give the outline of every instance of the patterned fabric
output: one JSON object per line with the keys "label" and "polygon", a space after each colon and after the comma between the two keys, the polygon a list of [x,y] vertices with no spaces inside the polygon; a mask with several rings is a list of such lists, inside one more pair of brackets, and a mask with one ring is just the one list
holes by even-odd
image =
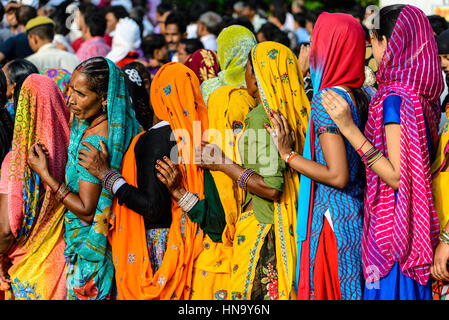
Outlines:
{"label": "patterned fabric", "polygon": [[233,25],[222,30],[217,39],[218,49],[218,60],[221,72],[219,72],[217,77],[204,81],[201,85],[201,90],[206,106],[207,106],[209,97],[212,92],[224,85],[241,86],[245,86],[245,71],[248,55],[252,47],[256,45],[257,42],[253,33],[245,27],[237,25]]}
{"label": "patterned fabric", "polygon": [[103,37],[97,36],[89,40],[83,42],[79,48],[76,52],[76,56],[77,56],[80,62],[82,62],[91,58],[99,56],[104,57],[110,52],[111,48],[105,41]]}
{"label": "patterned fabric", "polygon": [[[241,214],[241,209],[244,198],[244,191],[238,187],[236,182],[224,173],[219,171],[210,171],[218,192],[221,204],[225,213],[226,225],[222,235],[222,243],[215,243],[208,237],[204,237],[203,246],[209,250],[203,250],[197,260],[195,266],[192,287],[192,299],[199,300],[219,300],[230,299],[231,266],[233,259],[233,245],[235,238],[236,224]],[[249,110],[255,106],[255,99],[250,96],[245,88],[230,86],[223,86],[212,93],[209,100],[208,112],[209,118],[209,134],[208,141],[217,145],[224,151],[227,157],[239,164],[241,163],[237,145],[237,140],[243,129],[243,123]]]}
{"label": "patterned fabric", "polygon": [[[193,264],[202,250],[203,233],[196,223],[192,223],[175,201],[172,207],[172,222],[169,233],[167,247],[162,263],[157,272],[153,272],[149,259],[145,234],[143,217],[124,206],[120,206],[115,199],[113,209],[115,220],[110,235],[114,264],[116,272],[116,280],[119,299],[163,299],[189,299],[191,295]],[[191,192],[196,192],[200,199],[204,199],[203,186],[204,182],[203,171],[194,164],[193,148],[198,146],[196,140],[192,139],[194,130],[194,121],[198,121],[200,127],[195,127],[196,133],[202,136],[203,132],[208,126],[207,112],[202,99],[198,79],[192,70],[179,63],[168,63],[161,68],[151,84],[151,103],[158,119],[168,121],[176,139],[179,155],[180,163],[179,167],[182,173],[184,186]],[[137,186],[137,176],[134,152],[134,145],[138,138],[136,137],[124,158],[122,173],[127,182],[133,186]],[[135,263],[128,263],[128,256],[131,252],[135,257]],[[142,277],[127,277],[136,274]]]}
{"label": "patterned fabric", "polygon": [[69,140],[69,112],[65,104],[61,93],[54,82],[42,75],[33,74],[26,79],[22,86],[18,104],[12,145],[12,149],[5,159],[2,166],[2,183],[7,185],[2,187],[8,195],[8,207],[11,230],[16,239],[16,245],[9,255],[12,260],[13,265],[9,272],[12,280],[10,298],[21,299],[64,299],[66,294],[65,273],[63,230],[64,209],[55,198],[51,188],[40,183],[40,177],[27,166],[27,153],[30,147],[38,141],[45,145],[49,153],[48,165],[50,171],[55,178],[61,181],[64,176]]}
{"label": "patterned fabric", "polygon": [[[167,248],[169,228],[162,228],[158,229],[150,229],[146,230],[146,235],[148,248],[149,258],[153,271],[155,272],[159,269],[162,264],[163,259],[165,252]],[[130,262],[128,263],[133,263],[132,259]],[[133,255],[130,256],[133,257]]]}
{"label": "patterned fabric", "polygon": [[214,51],[205,49],[199,49],[190,56],[185,63],[186,66],[193,70],[199,79],[201,85],[205,81],[209,79],[217,77],[219,70],[218,59],[216,54]]}
{"label": "patterned fabric", "polygon": [[[315,182],[306,176],[301,174],[301,184],[298,201],[298,220],[297,225],[298,259],[297,269],[298,299],[309,299],[314,290],[313,279],[314,265],[321,232],[323,225],[325,212],[329,210],[331,221],[337,241],[340,288],[342,299],[360,299],[362,294],[361,250],[360,246],[362,231],[362,198],[363,190],[360,184],[359,172],[360,162],[359,156],[346,139],[344,139],[349,173],[349,181],[344,190]],[[318,137],[323,131],[324,126],[326,132],[336,133],[338,128],[322,106],[320,94],[324,88],[330,88],[344,97],[350,106],[355,124],[360,128],[361,120],[356,108],[349,96],[344,90],[332,87],[343,85],[360,89],[364,80],[364,60],[365,50],[363,30],[358,22],[352,17],[346,14],[335,14],[323,13],[317,21],[312,38],[311,59],[311,75],[314,92],[311,115],[303,155],[307,159],[325,164],[324,155]]]}
{"label": "patterned fabric", "polygon": [[399,262],[402,273],[423,285],[428,283],[433,255],[433,250],[438,241],[439,227],[432,197],[430,164],[425,123],[426,119],[434,147],[438,136],[437,130],[440,116],[439,98],[443,89],[443,80],[439,64],[436,42],[429,22],[424,13],[418,8],[408,5],[402,9],[397,20],[393,33],[379,67],[377,74],[379,90],[371,102],[365,136],[382,152],[387,155],[382,103],[391,94],[397,94],[402,100],[400,112],[401,131],[400,150],[400,181],[396,200],[394,190],[383,181],[371,170],[367,168],[367,186],[365,200],[365,217],[362,247],[365,278],[375,281],[387,275],[395,262]]}
{"label": "patterned fabric", "polygon": [[47,68],[42,71],[41,74],[46,76],[53,80],[57,85],[63,94],[64,99],[67,103],[69,96],[69,87],[70,81],[72,74],[68,71],[64,69],[60,68]]}
{"label": "patterned fabric", "polygon": [[[263,106],[266,112],[272,111],[281,113],[287,120],[290,127],[295,134],[295,150],[301,154],[303,149],[310,111],[310,103],[305,93],[303,80],[297,59],[290,49],[281,44],[269,41],[258,44],[252,50],[251,57]],[[278,277],[278,285],[279,299],[289,299],[296,293],[292,290],[295,274],[297,249],[295,236],[292,229],[296,226],[296,202],[298,198],[299,184],[299,173],[295,170],[289,168],[283,171],[284,181],[284,190],[279,201],[275,201],[273,214],[276,243],[276,253]]]}
{"label": "patterned fabric", "polygon": [[[68,267],[67,282],[68,291],[67,295],[68,299],[79,299],[83,300],[92,299],[102,300],[110,298],[114,282],[114,268],[111,257],[111,253],[107,238],[109,227],[108,221],[111,215],[112,195],[103,188],[92,224],[87,224],[70,211],[66,212],[65,225],[66,230],[65,237],[67,245],[65,254]],[[130,104],[123,72],[111,61],[106,59],[109,66],[109,79],[107,101],[108,125],[108,139],[97,136],[89,136],[91,142],[98,147],[100,139],[106,141],[110,162],[110,168],[120,172],[122,158],[133,137],[138,133],[139,127]],[[76,118],[74,118],[72,127],[66,172],[67,185],[72,192],[77,192],[79,188],[79,178],[93,183],[102,184],[87,172],[83,171],[78,163],[78,153],[84,132],[90,124],[86,121],[81,122]]]}

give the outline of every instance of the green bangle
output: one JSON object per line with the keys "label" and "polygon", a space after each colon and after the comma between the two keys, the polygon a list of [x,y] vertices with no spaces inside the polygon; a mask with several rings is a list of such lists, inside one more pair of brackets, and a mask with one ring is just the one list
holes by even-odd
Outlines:
{"label": "green bangle", "polygon": [[449,233],[444,230],[442,230],[439,237],[440,241],[445,243],[448,244],[449,244]]}

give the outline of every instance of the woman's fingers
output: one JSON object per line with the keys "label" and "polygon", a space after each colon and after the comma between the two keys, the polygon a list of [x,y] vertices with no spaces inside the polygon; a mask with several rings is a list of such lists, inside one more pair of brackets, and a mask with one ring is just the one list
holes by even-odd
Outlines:
{"label": "woman's fingers", "polygon": [[107,147],[103,140],[100,140],[100,149],[102,154],[107,158],[108,158],[108,152]]}
{"label": "woman's fingers", "polygon": [[286,135],[289,135],[290,133],[290,128],[286,118],[281,114],[280,115],[280,116],[283,127],[284,130]]}
{"label": "woman's fingers", "polygon": [[97,150],[91,143],[87,142],[82,142],[81,144],[89,150],[89,152],[96,152]]}
{"label": "woman's fingers", "polygon": [[157,173],[157,176],[160,181],[166,186],[168,186],[168,182],[166,178],[160,173]]}

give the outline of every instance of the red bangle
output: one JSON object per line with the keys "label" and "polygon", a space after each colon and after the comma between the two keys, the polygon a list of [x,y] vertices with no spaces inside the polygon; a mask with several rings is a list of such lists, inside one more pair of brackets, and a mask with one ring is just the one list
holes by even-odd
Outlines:
{"label": "red bangle", "polygon": [[359,149],[355,150],[360,154],[358,155],[362,155],[361,150],[368,140],[367,139],[366,137],[365,140],[362,145],[361,145]]}
{"label": "red bangle", "polygon": [[289,165],[291,161],[294,157],[298,155],[298,153],[294,152],[292,152],[287,159],[286,163]]}

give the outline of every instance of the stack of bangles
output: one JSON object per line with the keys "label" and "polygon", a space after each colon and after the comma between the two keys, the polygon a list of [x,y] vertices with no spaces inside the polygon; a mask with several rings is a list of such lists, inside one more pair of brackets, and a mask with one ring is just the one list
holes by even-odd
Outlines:
{"label": "stack of bangles", "polygon": [[366,139],[362,145],[357,151],[361,157],[364,163],[369,167],[370,167],[381,158],[383,157],[383,155],[381,151],[380,151],[375,147],[370,148],[366,153],[362,153],[362,148],[368,140]]}
{"label": "stack of bangles", "polygon": [[194,194],[190,192],[186,192],[177,203],[181,207],[184,212],[188,212],[196,205],[199,200],[197,196]]}
{"label": "stack of bangles", "polygon": [[118,180],[122,178],[121,174],[113,170],[111,170],[107,172],[103,178],[102,183],[103,188],[105,189],[112,194],[113,194],[113,189],[114,183]]}
{"label": "stack of bangles", "polygon": [[59,202],[63,202],[66,197],[67,197],[70,192],[70,191],[65,183],[60,183],[57,190],[56,189],[55,196],[56,198]]}
{"label": "stack of bangles", "polygon": [[246,190],[248,179],[256,172],[251,169],[245,169],[240,175],[237,182],[238,182],[238,185],[241,189]]}
{"label": "stack of bangles", "polygon": [[288,165],[289,165],[291,161],[294,157],[300,155],[297,152],[293,151],[292,150],[286,158],[285,161],[287,164]]}
{"label": "stack of bangles", "polygon": [[439,237],[439,240],[444,243],[449,245],[449,232],[448,232],[444,230],[442,230]]}

